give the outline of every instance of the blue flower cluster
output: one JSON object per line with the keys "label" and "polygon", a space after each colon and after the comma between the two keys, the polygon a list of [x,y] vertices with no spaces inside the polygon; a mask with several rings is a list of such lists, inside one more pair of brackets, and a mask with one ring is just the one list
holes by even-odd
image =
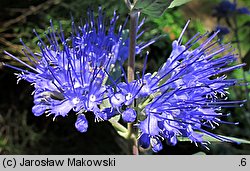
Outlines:
{"label": "blue flower cluster", "polygon": [[[86,24],[78,27],[73,20],[72,25],[72,33],[67,39],[60,24],[59,31],[54,28],[52,21],[46,37],[49,44],[47,46],[34,29],[34,33],[39,40],[38,45],[40,49],[40,53],[34,53],[20,40],[24,47],[23,52],[34,66],[31,66],[9,53],[5,52],[9,56],[18,61],[30,69],[30,71],[6,64],[5,65],[22,72],[17,74],[18,81],[22,79],[31,83],[35,86],[34,97],[34,106],[32,110],[35,116],[39,116],[43,114],[50,115],[54,115],[54,119],[58,116],[66,116],[72,110],[77,113],[78,117],[75,126],[81,132],[86,132],[88,127],[88,122],[85,117],[84,113],[88,111],[94,113],[97,121],[102,120],[107,120],[115,114],[114,107],[103,107],[103,102],[108,99],[111,99],[111,104],[116,103],[122,103],[116,95],[111,97],[109,96],[113,91],[112,86],[106,84],[110,72],[115,69],[115,65],[124,63],[128,55],[129,39],[123,34],[126,21],[116,32],[116,24],[119,17],[115,11],[112,20],[107,19],[101,7],[99,7],[98,15],[96,18],[93,11],[88,11],[88,17],[86,20]],[[139,44],[136,48],[136,54],[140,53],[143,48],[154,42],[153,39],[151,42]],[[144,21],[143,22],[138,27],[138,31],[142,25]],[[109,27],[107,28],[107,22],[109,22]],[[119,87],[123,87],[119,83]]]}
{"label": "blue flower cluster", "polygon": [[219,5],[215,7],[214,15],[218,17],[220,20],[220,18],[224,18],[224,17],[226,18],[236,14],[243,14],[250,15],[250,11],[247,7],[243,7],[237,8],[237,3],[236,1],[232,2],[231,2],[228,0],[224,0],[218,4]]}
{"label": "blue flower cluster", "polygon": [[[181,44],[181,37],[172,43],[172,52],[170,56],[156,74],[147,79],[145,78],[146,85],[151,85],[148,86],[150,94],[154,95],[150,103],[145,106],[144,110],[145,119],[139,123],[141,134],[139,141],[142,147],[147,148],[151,145],[154,152],[162,149],[162,138],[170,145],[175,145],[179,137],[186,137],[196,144],[199,143],[205,146],[207,142],[203,140],[203,135],[206,134],[217,139],[224,141],[232,141],[206,131],[206,129],[213,129],[221,123],[228,123],[219,119],[224,116],[220,110],[225,107],[231,107],[244,104],[245,100],[239,101],[228,101],[226,96],[228,87],[235,85],[237,81],[233,79],[226,79],[224,73],[238,68],[244,66],[244,64],[229,66],[228,65],[236,60],[236,58],[232,51],[227,52],[231,47],[227,45],[215,45],[219,42],[213,40],[218,33],[217,31],[192,51],[191,48],[196,42],[205,37],[207,33],[203,35],[197,34],[184,45]],[[222,54],[222,57],[217,56]]]}
{"label": "blue flower cluster", "polygon": [[[137,74],[137,79],[131,82],[127,82],[126,73],[122,66],[128,55],[129,40],[123,34],[125,24],[116,30],[116,23],[119,17],[115,12],[107,29],[106,24],[107,20],[100,7],[97,18],[92,12],[88,12],[88,18],[85,25],[78,27],[72,22],[72,34],[66,38],[61,27],[57,32],[52,23],[47,36],[48,45],[35,33],[39,40],[40,53],[33,53],[22,41],[24,48],[24,53],[33,65],[31,66],[6,51],[5,53],[30,69],[26,70],[6,64],[5,65],[21,72],[17,74],[18,81],[22,79],[34,84],[34,106],[32,110],[35,116],[39,116],[43,114],[64,117],[68,115],[70,111],[74,111],[77,115],[75,126],[79,132],[86,132],[88,128],[88,122],[85,116],[86,112],[93,112],[97,121],[108,120],[116,115],[120,115],[125,122],[134,122],[139,129],[139,144],[144,148],[151,148],[156,152],[162,149],[162,141],[166,140],[168,144],[175,145],[180,137],[186,137],[196,144],[205,144],[206,142],[203,138],[204,133],[220,140],[231,141],[227,139],[208,132],[206,128],[212,128],[221,123],[226,123],[219,118],[225,116],[220,112],[223,107],[237,106],[245,101],[225,101],[228,87],[235,85],[237,81],[233,79],[226,79],[225,73],[241,67],[245,64],[228,66],[237,59],[230,49],[230,45],[220,45],[214,39],[218,33],[218,31],[205,40],[197,47],[192,49],[193,45],[207,37],[207,33],[203,35],[197,34],[186,43],[182,45],[182,37],[189,23],[187,23],[178,40],[172,42],[172,54],[156,73],[145,73],[147,59],[146,55],[143,71],[141,75]],[[140,53],[143,48],[154,42],[153,40],[147,43],[141,43],[136,46],[136,54]],[[115,78],[112,73],[118,69],[122,72],[119,77]],[[130,107],[133,102],[136,107]],[[138,26],[139,30],[143,23]]]}

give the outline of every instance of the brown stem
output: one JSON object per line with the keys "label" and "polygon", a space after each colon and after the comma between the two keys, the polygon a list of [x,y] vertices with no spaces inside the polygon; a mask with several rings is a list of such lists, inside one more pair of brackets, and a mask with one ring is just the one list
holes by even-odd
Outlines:
{"label": "brown stem", "polygon": [[[137,11],[131,11],[130,14],[130,21],[129,40],[129,55],[128,59],[127,76],[128,82],[130,82],[134,80],[135,70],[135,58],[136,50],[135,52],[136,44],[137,30],[138,24],[139,12]],[[134,123],[128,123],[127,127],[128,131],[128,139],[132,140],[131,141],[132,146],[133,154],[138,154],[138,149],[137,145],[136,136],[137,135],[136,131],[133,127]],[[131,107],[135,107],[133,103]]]}

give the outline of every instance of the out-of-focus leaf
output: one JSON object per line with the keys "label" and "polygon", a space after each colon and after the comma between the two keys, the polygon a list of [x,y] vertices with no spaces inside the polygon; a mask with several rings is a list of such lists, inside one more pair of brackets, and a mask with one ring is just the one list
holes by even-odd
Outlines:
{"label": "out-of-focus leaf", "polygon": [[180,6],[191,1],[192,0],[174,0],[170,5],[168,8],[172,8],[175,7]]}
{"label": "out-of-focus leaf", "polygon": [[0,138],[0,151],[2,147],[3,149],[5,147],[7,143],[7,139],[5,139],[1,137]]}
{"label": "out-of-focus leaf", "polygon": [[245,27],[249,27],[250,25],[250,21],[245,21],[247,22],[243,23],[241,27],[240,28],[240,29]]}
{"label": "out-of-focus leaf", "polygon": [[137,0],[135,4],[133,9],[141,11],[143,13],[153,17],[157,17],[161,16],[164,12],[169,6],[173,0]]}
{"label": "out-of-focus leaf", "polygon": [[249,63],[250,59],[250,50],[248,50],[248,51],[244,57],[243,58],[243,62],[247,64],[243,67],[245,71],[249,70],[250,68],[250,61]]}
{"label": "out-of-focus leaf", "polygon": [[229,17],[226,17],[225,20],[227,24],[231,29],[232,27],[232,25]]}

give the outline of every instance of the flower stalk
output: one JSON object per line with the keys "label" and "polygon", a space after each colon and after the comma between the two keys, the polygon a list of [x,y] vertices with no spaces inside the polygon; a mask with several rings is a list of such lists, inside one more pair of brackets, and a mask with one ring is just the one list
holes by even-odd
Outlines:
{"label": "flower stalk", "polygon": [[[132,82],[134,80],[135,70],[135,63],[136,45],[136,37],[138,25],[139,12],[137,11],[133,11],[133,9],[130,13],[130,22],[129,41],[129,55],[128,59],[127,76],[128,82]],[[137,154],[138,153],[136,139],[134,135],[132,134],[137,134],[133,127],[133,123],[128,123],[127,127],[128,131],[128,139],[132,140],[133,147],[133,154]],[[134,103],[131,105],[134,106]]]}

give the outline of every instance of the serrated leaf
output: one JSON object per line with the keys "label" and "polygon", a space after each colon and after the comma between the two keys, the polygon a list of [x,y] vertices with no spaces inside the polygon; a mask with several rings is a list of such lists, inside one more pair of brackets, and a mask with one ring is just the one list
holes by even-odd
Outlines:
{"label": "serrated leaf", "polygon": [[172,8],[175,7],[180,6],[193,0],[174,0],[170,5],[168,8]]}
{"label": "serrated leaf", "polygon": [[153,17],[158,17],[163,14],[165,10],[166,10],[173,0],[137,0],[135,4],[134,5],[133,10],[138,10],[145,14],[146,14]]}

